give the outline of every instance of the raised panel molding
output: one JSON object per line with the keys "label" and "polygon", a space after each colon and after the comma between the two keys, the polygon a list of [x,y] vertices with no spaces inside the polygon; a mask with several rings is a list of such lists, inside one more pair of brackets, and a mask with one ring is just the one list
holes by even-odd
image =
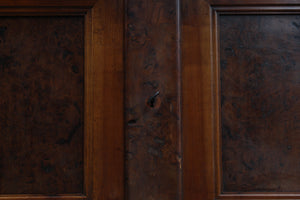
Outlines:
{"label": "raised panel molding", "polygon": [[299,37],[299,2],[295,1],[227,1],[201,1],[197,3],[187,0],[183,6],[183,23],[182,27],[183,43],[182,53],[183,67],[183,150],[184,164],[183,175],[184,199],[300,199],[299,166],[299,108]]}
{"label": "raised panel molding", "polygon": [[[214,6],[213,10],[215,45],[215,77],[214,81],[215,85],[216,131],[215,139],[216,143],[215,149],[216,153],[216,178],[217,198],[222,199],[238,198],[242,199],[249,198],[298,199],[300,193],[298,170],[299,139],[297,135],[297,110],[299,106],[297,103],[299,71],[296,63],[299,63],[297,54],[298,50],[297,39],[297,23],[300,13],[297,7],[283,7],[262,6],[258,8],[254,6],[248,7],[222,7]],[[240,27],[235,26],[234,22],[245,19]],[[226,77],[229,70],[232,74]],[[244,145],[245,151],[239,148]],[[234,25],[227,29],[228,24]],[[292,146],[297,147],[291,151]],[[228,18],[230,23],[225,23]]]}
{"label": "raised panel molding", "polygon": [[256,15],[246,14],[248,15],[219,15],[219,48],[220,56],[219,60],[220,100],[220,127],[222,170],[222,192],[300,192],[300,171],[298,157],[300,153],[299,145],[300,137],[297,125],[299,115],[296,111],[299,106],[299,82],[300,70],[297,66],[300,62],[298,54],[300,50],[299,41],[299,30],[298,26],[300,15],[278,15],[274,14]]}
{"label": "raised panel molding", "polygon": [[[138,0],[72,0],[52,1],[24,0],[0,1],[0,21],[6,19],[32,19],[32,26],[39,19],[51,19],[49,23],[39,23],[39,29],[57,19],[59,29],[63,30],[75,26],[81,30],[70,30],[65,34],[58,32],[71,50],[76,48],[81,54],[53,51],[58,44],[53,34],[36,29],[41,32],[39,37],[24,37],[31,41],[49,35],[50,41],[46,41],[41,48],[50,48],[46,60],[57,65],[34,70],[36,77],[28,77],[28,81],[40,80],[34,90],[44,92],[38,85],[47,87],[52,81],[42,75],[47,69],[50,73],[62,70],[67,80],[73,84],[67,92],[54,97],[74,95],[70,101],[64,101],[51,111],[62,110],[62,114],[53,115],[60,127],[66,127],[62,134],[41,136],[34,131],[22,136],[34,134],[33,140],[44,141],[43,155],[48,152],[47,144],[56,149],[59,144],[66,144],[67,148],[51,152],[58,156],[40,163],[41,157],[36,157],[39,168],[49,174],[50,179],[40,179],[52,186],[53,191],[44,187],[34,187],[24,190],[20,187],[14,191],[12,184],[9,191],[5,192],[5,187],[0,187],[0,200],[36,199],[93,200],[211,200],[220,199],[225,200],[300,199],[299,176],[299,68],[299,50],[300,0],[161,0],[150,1]],[[9,59],[10,54],[17,56],[15,49],[0,49],[0,74],[5,82],[0,82],[0,91],[6,91],[7,95],[0,99],[1,111],[14,108],[6,105],[5,100],[15,95],[16,105],[24,103],[17,90],[27,85],[12,86],[25,73],[9,71],[7,65],[16,67],[18,63]],[[5,154],[9,163],[0,164],[10,170],[14,163],[21,162],[28,164],[30,160],[22,160],[25,156],[16,156],[17,149],[8,135],[1,135]],[[18,38],[14,40],[5,35],[6,27],[0,24],[0,45],[24,42]],[[72,153],[69,169],[62,169],[59,152]],[[56,171],[63,170],[75,176],[68,179],[63,176],[57,177],[50,175]],[[29,139],[11,132],[19,140],[24,140],[24,149],[31,145]],[[15,126],[20,131],[24,125],[29,131],[31,121],[25,120]],[[2,177],[0,169],[0,180],[17,182],[17,178],[9,180],[8,174]],[[4,111],[0,113],[1,128],[6,124]],[[53,85],[69,88],[54,77]],[[83,37],[80,45],[67,38]],[[72,133],[76,127],[76,142],[71,147]],[[31,115],[46,123],[49,118]],[[52,124],[47,130],[52,133],[56,127]],[[70,186],[72,190],[62,189],[59,185]],[[31,108],[25,112],[18,106],[20,112],[30,114]],[[66,19],[76,19],[73,25]],[[10,117],[20,121],[12,112]],[[72,171],[74,166],[79,166],[78,171]],[[31,98],[43,98],[37,94]],[[64,125],[65,120],[73,126]],[[79,109],[73,106],[75,100]],[[15,22],[14,34],[18,27]],[[24,45],[29,50],[30,45]],[[60,63],[67,61],[71,64]]]}
{"label": "raised panel molding", "polygon": [[18,7],[18,8],[22,7],[26,8],[33,7],[51,7],[62,8],[71,7],[88,8],[92,8],[95,4],[98,1],[96,0],[45,0],[41,1],[37,0],[3,0],[0,2],[0,6],[3,7],[14,7],[14,8]]}
{"label": "raised panel molding", "polygon": [[2,46],[1,63],[1,111],[1,153],[5,154],[2,161],[0,175],[1,185],[0,200],[15,199],[63,199],[67,200],[80,199],[96,200],[101,199],[124,199],[124,128],[123,123],[124,71],[123,58],[124,42],[123,38],[124,28],[124,2],[119,0],[113,1],[30,1],[0,1],[0,41]]}
{"label": "raised panel molding", "polygon": [[49,194],[68,193],[82,193],[83,185],[83,136],[84,58],[84,17],[22,17],[0,17],[0,58],[1,62],[0,67],[1,73],[0,94],[1,104],[0,122],[1,132],[0,141],[1,145],[0,194],[20,194],[24,193],[35,194],[45,193]]}

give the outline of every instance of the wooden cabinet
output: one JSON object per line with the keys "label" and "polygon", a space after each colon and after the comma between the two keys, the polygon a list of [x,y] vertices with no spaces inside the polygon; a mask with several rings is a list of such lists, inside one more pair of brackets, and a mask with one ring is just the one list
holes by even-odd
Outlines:
{"label": "wooden cabinet", "polygon": [[85,0],[40,1],[34,0],[2,0],[0,4],[0,200],[38,199],[135,200],[223,200],[300,199],[300,133],[299,129],[300,31],[300,1],[296,0],[131,0]]}

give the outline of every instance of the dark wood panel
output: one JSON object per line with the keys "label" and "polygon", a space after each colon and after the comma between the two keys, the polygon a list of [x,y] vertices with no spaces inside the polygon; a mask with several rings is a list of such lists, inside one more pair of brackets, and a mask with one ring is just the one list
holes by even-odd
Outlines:
{"label": "dark wood panel", "polygon": [[300,94],[300,70],[299,66],[300,60],[299,54],[300,48],[300,15],[295,15],[221,15],[219,20],[220,30],[221,108],[222,148],[223,192],[300,192],[300,139],[299,114],[300,106],[299,102]]}
{"label": "dark wood panel", "polygon": [[40,193],[45,194],[70,193],[82,193],[83,185],[83,64],[83,41],[84,21],[82,17],[0,17],[0,111],[0,125],[1,129],[0,140],[0,194]]}
{"label": "dark wood panel", "polygon": [[180,73],[179,65],[178,24],[178,6],[177,1],[173,0],[143,1],[145,0],[129,0],[127,3],[126,40],[127,46],[126,51],[126,95],[125,99],[126,107],[126,156],[127,160],[126,164],[127,168],[126,173],[127,198],[131,200],[142,199],[173,200],[181,198],[181,164],[180,141],[181,134],[180,127],[180,81],[179,77]]}

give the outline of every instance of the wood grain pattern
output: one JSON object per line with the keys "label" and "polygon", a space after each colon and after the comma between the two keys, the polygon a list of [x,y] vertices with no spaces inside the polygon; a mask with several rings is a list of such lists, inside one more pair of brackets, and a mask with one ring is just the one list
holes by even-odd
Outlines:
{"label": "wood grain pattern", "polygon": [[[18,0],[12,1],[0,1],[0,15],[85,15],[84,76],[84,147],[83,154],[84,182],[82,194],[66,195],[58,195],[54,193],[37,195],[22,194],[18,195],[0,195],[0,199],[47,199],[136,200],[201,199],[299,199],[299,195],[290,193],[272,194],[263,193],[239,194],[235,192],[219,195],[215,183],[214,173],[219,166],[214,165],[214,151],[218,149],[215,142],[214,134],[218,125],[216,100],[214,83],[216,50],[213,46],[218,39],[214,38],[214,23],[211,5],[222,6],[223,12],[251,12],[256,9],[256,14],[266,9],[265,5],[273,12],[297,11],[298,0],[250,0],[238,1],[216,0],[166,0],[145,1],[137,0],[100,0],[91,8],[95,1],[68,0],[56,1]],[[182,163],[181,144],[180,57],[180,45],[182,48],[182,75],[183,91],[182,116],[184,163]],[[182,43],[180,44],[180,21],[182,18]],[[183,167],[183,196],[182,198],[181,167]],[[297,142],[292,140],[292,149],[285,151],[299,151],[293,147]],[[277,98],[273,106],[283,106],[276,103],[285,98]],[[295,48],[298,40],[294,37],[294,43],[289,46]],[[125,28],[126,33],[124,38],[124,12],[126,12]],[[289,154],[286,159],[291,159],[296,154]],[[281,27],[296,26],[287,23]],[[124,166],[126,166],[126,178],[124,178]],[[181,5],[181,19],[178,10]],[[287,101],[288,105],[292,105],[293,101]],[[289,164],[286,169],[293,168]],[[125,197],[124,184],[127,194]],[[291,116],[286,114],[288,120]]]}
{"label": "wood grain pattern", "polygon": [[298,53],[300,49],[299,41],[300,19],[299,15],[269,15],[253,16],[249,15],[243,16],[238,15],[228,16],[220,16],[220,43],[221,89],[222,152],[223,170],[223,192],[300,192],[300,162],[299,158],[300,152],[299,102],[300,94],[300,70],[299,65],[300,61]]}
{"label": "wood grain pattern", "polygon": [[182,89],[182,116],[183,138],[183,187],[184,199],[191,200],[201,199],[212,200],[215,198],[214,187],[214,169],[213,160],[214,156],[213,135],[213,103],[212,66],[212,29],[212,19],[210,5],[204,0],[184,0],[182,3]]}
{"label": "wood grain pattern", "polygon": [[145,0],[127,0],[126,41],[127,45],[126,52],[126,95],[125,99],[126,109],[126,169],[127,177],[126,175],[127,199],[132,200],[142,199],[147,200],[173,200],[181,198],[181,166],[180,139],[181,135],[180,124],[180,94],[179,88],[180,81],[179,77],[180,73],[179,65],[178,42],[178,2],[174,0],[143,1]]}
{"label": "wood grain pattern", "polygon": [[85,143],[86,147],[85,152],[86,157],[85,174],[85,193],[90,200],[124,200],[125,196],[124,191],[124,69],[124,4],[123,0],[114,0],[110,1],[104,0],[99,0],[86,16],[86,73],[87,77],[86,86],[86,113],[88,125],[86,128]]}
{"label": "wood grain pattern", "polygon": [[0,92],[0,110],[0,125],[1,129],[0,140],[0,164],[0,194],[18,194],[27,193],[32,194],[81,193],[83,185],[83,82],[83,17],[0,17],[0,24]]}
{"label": "wood grain pattern", "polygon": [[[65,30],[66,24],[77,29],[72,31],[72,38],[84,33],[85,37],[84,52],[85,56],[84,63],[84,69],[80,67],[80,76],[84,75],[84,112],[84,128],[84,142],[82,137],[80,142],[84,143],[84,149],[78,148],[74,152],[82,151],[84,155],[84,185],[80,188],[80,192],[73,191],[74,195],[60,194],[53,192],[41,191],[41,195],[19,194],[14,194],[0,195],[0,199],[6,200],[11,199],[94,199],[108,199],[119,200],[124,199],[124,131],[123,123],[124,111],[123,99],[124,95],[124,64],[123,60],[124,56],[124,37],[124,2],[120,0],[110,1],[100,0],[91,8],[96,1],[43,1],[18,0],[14,1],[0,1],[1,16],[20,16],[19,19],[23,19],[27,16],[84,16],[85,25],[80,27],[75,23],[63,23],[62,30]],[[35,36],[40,33],[37,38],[51,35],[52,31],[46,32],[45,30],[35,33],[36,30],[42,29],[43,23],[36,28],[25,30]],[[40,43],[37,48],[48,48],[42,44],[52,44],[51,52],[57,50],[59,43],[55,43],[50,38],[44,43]],[[36,40],[29,33],[23,39],[30,37],[26,40]],[[2,32],[6,30],[4,28],[1,33],[1,42],[7,39]],[[61,83],[64,79],[58,76],[55,82]],[[72,73],[77,73],[78,69],[72,66]],[[61,187],[61,184],[59,190],[63,190],[68,185]],[[54,156],[60,157],[60,152],[57,152]],[[18,177],[13,177],[14,181],[18,182]],[[76,85],[70,86],[67,84],[61,87],[71,87]],[[81,20],[83,23],[83,17],[75,17]],[[80,176],[75,176],[74,179],[81,179]],[[4,58],[3,66],[7,65]],[[69,56],[67,51],[64,58]],[[65,38],[68,45],[70,41]],[[80,56],[75,55],[78,60]],[[38,52],[35,48],[33,52]],[[50,148],[50,152],[55,150]],[[66,37],[68,34],[62,34]],[[73,151],[68,153],[72,155]],[[22,31],[18,34],[23,34]]]}
{"label": "wood grain pattern", "polygon": [[[297,17],[299,12],[299,8],[291,4],[298,4],[294,1],[262,1],[260,2],[248,0],[242,1],[204,1],[182,0],[182,84],[183,88],[182,93],[183,97],[182,112],[183,134],[183,191],[185,199],[205,199],[209,200],[218,199],[237,200],[246,199],[251,200],[260,199],[299,199],[299,192],[295,190],[286,188],[288,192],[281,192],[277,189],[272,191],[248,191],[246,192],[235,190],[233,185],[231,192],[223,190],[220,184],[222,172],[221,156],[222,151],[221,140],[219,136],[220,119],[219,110],[221,103],[221,98],[219,98],[219,85],[220,81],[219,66],[219,38],[218,31],[221,23],[216,24],[216,12],[228,15],[230,17],[239,19],[239,17],[250,13],[257,17],[273,14],[278,14],[278,16],[292,16]],[[296,56],[298,51],[296,47],[298,43],[295,37],[290,41],[286,39],[297,35],[297,31],[291,21],[285,21],[278,27],[273,25],[274,31],[273,36],[277,35],[279,43],[286,44],[291,48],[286,52],[293,55],[288,59],[285,58],[288,64],[292,59],[297,60]],[[253,38],[256,39],[258,34],[252,34],[251,30],[257,30],[255,25],[251,24],[249,19],[249,24],[241,23],[239,28],[230,26],[227,30],[228,34],[223,33],[224,41],[230,38],[236,43],[240,43],[238,34],[245,29],[244,38],[250,37],[246,41],[253,45],[262,45],[267,41],[272,45],[271,39],[258,42],[252,42]],[[290,172],[296,172],[299,168],[297,163],[299,160],[296,154],[299,155],[298,150],[293,149],[296,153],[290,154],[288,167],[293,168]],[[231,72],[233,76],[227,75],[230,84],[235,76],[245,80],[246,75],[240,77],[237,69],[241,70],[243,58],[246,60],[251,58],[242,57],[238,66]],[[293,116],[298,116],[296,99],[294,102],[288,101],[290,106],[294,108]],[[294,72],[289,79],[294,79],[294,83],[299,77],[298,72]],[[265,73],[266,80],[275,80],[271,69],[270,76]],[[273,84],[275,85],[282,84],[282,92],[288,83],[279,81]],[[274,162],[277,155],[271,153],[270,150],[264,154],[268,156],[269,152],[273,157]],[[281,99],[275,98],[279,108],[283,106],[279,102]],[[280,37],[279,29],[284,31],[284,38]],[[237,185],[238,188],[244,187],[248,183],[238,182],[245,185]],[[235,144],[226,146],[231,149],[235,149]],[[271,101],[265,102],[272,106],[276,104]],[[231,159],[227,164],[234,163],[236,159]],[[278,65],[278,59],[270,63]],[[299,145],[299,141],[293,141],[293,145]],[[272,26],[272,24],[265,23],[266,28]],[[229,112],[229,121],[233,113],[237,112]],[[271,91],[276,88],[269,84]],[[294,139],[299,140],[295,134],[292,134]],[[243,173],[242,176],[247,177],[248,173]],[[275,177],[269,177],[270,183]],[[276,164],[269,169],[276,169]],[[264,53],[260,52],[259,56],[263,57]],[[248,137],[242,142],[248,142],[245,140],[252,139]],[[287,175],[283,185],[287,183]],[[228,19],[227,26],[232,22]],[[287,119],[296,120],[291,118],[289,114]],[[230,48],[225,52],[230,54]],[[296,133],[297,133],[298,122],[296,124]],[[268,141],[272,144],[271,136]],[[283,56],[285,51],[281,47]],[[288,126],[281,126],[282,130]],[[230,167],[236,167],[231,165],[227,170],[231,170]],[[275,47],[273,50],[279,54]],[[294,84],[292,88],[298,88]],[[285,95],[291,95],[288,91]],[[273,145],[275,149],[279,146]],[[237,148],[235,152],[240,153]],[[228,58],[226,54],[223,58]],[[225,64],[221,60],[221,65]],[[294,93],[295,97],[299,93]],[[263,124],[261,121],[257,125]],[[282,76],[278,73],[277,77]],[[294,183],[295,179],[290,180]],[[278,128],[279,124],[274,126]],[[270,162],[268,166],[273,165]],[[286,31],[290,31],[289,35]],[[299,89],[293,91],[298,92]],[[241,113],[245,112],[241,109]]]}

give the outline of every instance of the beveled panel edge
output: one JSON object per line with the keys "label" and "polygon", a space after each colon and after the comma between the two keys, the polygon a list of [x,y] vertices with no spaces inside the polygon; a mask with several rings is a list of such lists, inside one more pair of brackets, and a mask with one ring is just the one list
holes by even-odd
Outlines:
{"label": "beveled panel edge", "polygon": [[212,23],[211,27],[212,37],[212,47],[213,55],[212,70],[213,94],[214,98],[212,103],[214,108],[213,112],[214,112],[213,118],[214,116],[213,122],[214,132],[212,133],[214,138],[214,157],[215,189],[216,197],[220,195],[222,191],[222,186],[221,182],[222,178],[222,149],[221,147],[222,143],[221,138],[222,140],[221,133],[221,115],[220,96],[221,90],[220,71],[219,60],[220,62],[219,49],[219,36],[218,23],[219,13],[214,9],[212,9]]}
{"label": "beveled panel edge", "polygon": [[274,5],[270,6],[271,5],[263,6],[258,6],[260,5],[254,6],[220,6],[216,5],[218,6],[212,6],[212,9],[218,13],[218,15],[228,14],[231,15],[239,15],[246,14],[244,15],[255,14],[276,14],[280,15],[284,14],[288,15],[289,14],[299,14],[300,12],[300,6],[278,6]]}
{"label": "beveled panel edge", "polygon": [[[260,5],[254,6],[231,6],[225,7],[227,6],[214,6],[211,3],[212,26],[211,24],[213,38],[212,36],[213,61],[212,65],[213,71],[213,81],[214,85],[213,89],[215,98],[213,103],[214,107],[214,133],[213,133],[215,140],[214,144],[215,158],[215,193],[217,200],[241,200],[245,199],[250,200],[277,199],[286,200],[300,199],[300,192],[283,192],[279,193],[273,192],[223,192],[222,194],[221,188],[222,174],[221,137],[221,118],[220,111],[221,113],[220,100],[220,82],[219,49],[219,40],[218,19],[220,15],[239,15],[243,14],[248,15],[255,15],[259,14],[263,15],[272,14],[279,15],[300,14],[300,6],[270,6],[271,2],[269,5],[264,6]],[[254,2],[250,0],[249,2]]]}
{"label": "beveled panel edge", "polygon": [[279,193],[260,193],[262,194],[256,193],[245,193],[243,194],[221,194],[216,196],[216,199],[219,200],[245,200],[243,199],[251,200],[270,199],[274,199],[289,200],[300,199],[300,193],[283,193],[285,194]]}
{"label": "beveled panel edge", "polygon": [[[25,194],[0,195],[0,200],[28,200],[32,199],[49,200],[55,199],[72,200],[79,199],[83,200],[92,199],[103,199],[112,198],[118,200],[122,200],[125,198],[124,189],[124,130],[123,115],[124,107],[123,103],[124,91],[124,68],[123,64],[124,48],[124,40],[123,33],[124,29],[123,18],[125,10],[124,8],[125,4],[123,0],[115,0],[111,1],[101,0],[48,0],[44,1],[34,0],[25,0],[7,1],[5,0],[0,2],[0,16],[74,16],[82,15],[85,19],[84,35],[85,39],[85,62],[84,67],[85,69],[84,104],[84,181],[83,194],[60,194],[52,196],[40,194],[35,195]],[[111,84],[104,85],[105,81]],[[113,28],[110,24],[114,24]],[[101,158],[97,157],[101,154]]]}
{"label": "beveled panel edge", "polygon": [[[87,11],[92,10],[89,8],[81,7],[75,8],[77,7],[70,7],[66,6],[56,7],[48,7],[46,6],[42,8],[26,7],[3,7],[0,0],[0,17],[4,16],[5,17],[22,16],[20,17],[33,16],[38,16],[36,17],[43,16],[51,17],[62,16],[82,16],[84,20]],[[81,199],[87,199],[88,197],[84,194],[80,193],[76,194],[71,193],[61,194],[56,194],[50,195],[41,193],[35,194],[29,194],[26,193],[22,194],[0,194],[0,200],[6,200],[39,199],[43,200],[52,199],[62,199],[66,200]],[[84,32],[86,28],[84,26],[82,31]],[[85,171],[83,174],[84,178],[86,176]],[[84,193],[84,190],[80,191]],[[82,35],[85,37],[85,34]],[[84,140],[82,143],[84,144]],[[84,66],[85,69],[85,63]]]}
{"label": "beveled panel edge", "polygon": [[37,200],[56,200],[54,199],[63,200],[86,200],[87,198],[87,196],[81,194],[75,195],[69,194],[71,195],[64,195],[66,194],[52,196],[48,195],[35,195],[27,194],[24,194],[20,195],[0,195],[0,200],[32,200],[30,199]]}
{"label": "beveled panel edge", "polygon": [[0,16],[84,16],[90,9],[91,8],[79,7],[17,7],[4,7],[0,6]]}
{"label": "beveled panel edge", "polygon": [[211,0],[209,1],[211,5],[218,5],[229,6],[250,5],[287,5],[300,5],[300,1],[298,0]]}
{"label": "beveled panel edge", "polygon": [[12,0],[1,0],[0,3],[0,7],[65,7],[82,7],[91,8],[95,4],[97,0]]}
{"label": "beveled panel edge", "polygon": [[[83,136],[84,150],[83,163],[84,167],[83,186],[83,193],[88,196],[92,196],[93,191],[92,190],[93,180],[92,182],[93,176],[93,131],[94,111],[93,107],[94,103],[94,81],[95,83],[94,69],[92,63],[93,55],[92,57],[93,45],[93,40],[92,31],[93,27],[92,14],[90,9],[84,17],[84,132]],[[85,148],[90,147],[91,148]]]}
{"label": "beveled panel edge", "polygon": [[91,9],[92,9],[97,0],[48,0],[44,1],[34,0],[13,0],[15,1],[8,0],[0,1],[0,16],[57,16],[64,15],[62,16],[68,15],[72,16],[77,15],[84,15]]}

